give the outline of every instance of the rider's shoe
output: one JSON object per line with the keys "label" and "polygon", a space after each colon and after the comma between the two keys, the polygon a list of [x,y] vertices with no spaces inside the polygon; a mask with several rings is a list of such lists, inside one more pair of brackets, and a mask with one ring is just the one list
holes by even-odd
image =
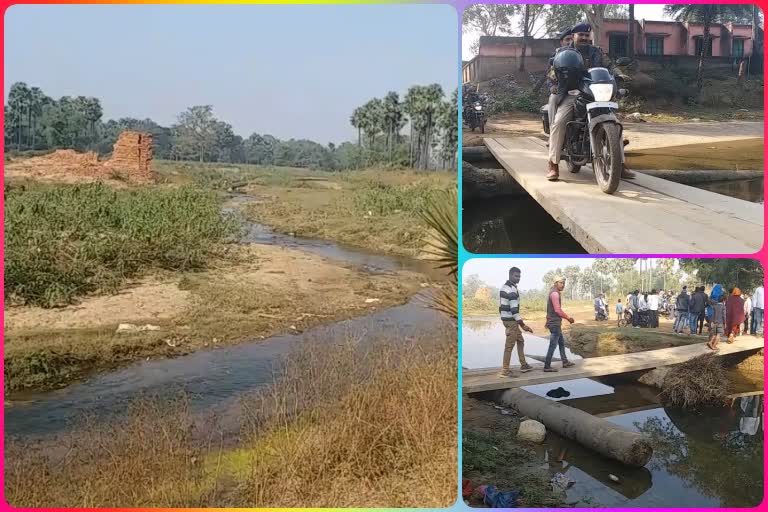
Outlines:
{"label": "rider's shoe", "polygon": [[548,163],[548,172],[546,176],[547,180],[552,181],[558,181],[559,177],[559,165],[550,161]]}
{"label": "rider's shoe", "polygon": [[635,173],[627,168],[625,163],[624,165],[623,163],[621,177],[623,179],[633,179],[636,177],[636,173]]}

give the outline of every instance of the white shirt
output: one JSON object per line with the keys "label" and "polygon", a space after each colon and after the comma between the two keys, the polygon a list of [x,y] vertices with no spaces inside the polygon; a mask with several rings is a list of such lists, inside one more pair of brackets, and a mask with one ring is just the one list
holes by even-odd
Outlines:
{"label": "white shirt", "polygon": [[648,308],[652,311],[657,311],[659,307],[659,299],[658,295],[649,295],[648,298]]}
{"label": "white shirt", "polygon": [[764,309],[764,291],[763,286],[759,286],[755,291],[753,297],[752,304],[753,308]]}
{"label": "white shirt", "polygon": [[744,302],[744,310],[745,314],[749,314],[752,310],[752,305],[751,298],[747,298]]}
{"label": "white shirt", "polygon": [[638,306],[640,310],[647,310],[647,305],[645,300],[643,296],[641,294],[638,298]]}

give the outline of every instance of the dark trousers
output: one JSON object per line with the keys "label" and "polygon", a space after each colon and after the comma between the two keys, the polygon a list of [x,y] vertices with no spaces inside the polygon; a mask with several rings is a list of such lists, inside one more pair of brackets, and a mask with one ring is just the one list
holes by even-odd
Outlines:
{"label": "dark trousers", "polygon": [[705,312],[700,312],[698,318],[698,334],[702,334],[705,318]]}
{"label": "dark trousers", "polygon": [[550,368],[555,349],[559,348],[560,355],[562,363],[566,363],[567,359],[565,351],[564,341],[564,337],[562,333],[562,326],[553,326],[549,328],[550,332],[550,342],[545,361],[545,368]]}

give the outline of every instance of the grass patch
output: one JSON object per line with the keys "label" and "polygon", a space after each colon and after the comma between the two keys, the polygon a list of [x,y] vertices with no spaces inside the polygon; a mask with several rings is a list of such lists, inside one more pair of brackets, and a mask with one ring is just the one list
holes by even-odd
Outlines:
{"label": "grass patch", "polygon": [[613,320],[605,327],[574,325],[570,327],[570,333],[566,335],[566,343],[573,352],[583,357],[592,357],[623,354],[686,345],[693,343],[700,343],[703,339],[694,337],[680,337],[668,332],[663,332],[653,329],[635,329],[631,327],[618,328]]}
{"label": "grass patch", "polygon": [[428,227],[418,213],[441,192],[456,187],[455,173],[382,170],[336,173],[329,182],[332,186],[317,187],[317,183],[297,180],[292,186],[253,185],[247,190],[263,199],[259,203],[248,206],[247,213],[252,220],[268,225],[280,232],[295,234],[299,236],[332,240],[378,252],[415,257],[422,252]]}
{"label": "grass patch", "polygon": [[80,185],[43,185],[5,188],[5,300],[11,303],[54,307],[71,303],[79,297],[95,292],[114,292],[129,278],[149,269],[192,270],[204,268],[219,242],[236,232],[235,220],[220,216],[218,199],[213,193],[196,188],[174,188],[140,187],[129,190],[115,190],[101,184]]}
{"label": "grass patch", "polygon": [[6,499],[16,507],[207,507],[211,506],[308,507],[448,507],[456,500],[457,418],[456,400],[457,358],[455,329],[447,327],[431,337],[396,345],[388,338],[368,344],[356,339],[335,342],[319,338],[299,347],[288,360],[282,376],[274,384],[245,399],[244,444],[225,448],[213,422],[192,416],[187,400],[135,402],[127,415],[106,423],[89,422],[68,436],[64,444],[37,449],[12,439],[6,441]]}

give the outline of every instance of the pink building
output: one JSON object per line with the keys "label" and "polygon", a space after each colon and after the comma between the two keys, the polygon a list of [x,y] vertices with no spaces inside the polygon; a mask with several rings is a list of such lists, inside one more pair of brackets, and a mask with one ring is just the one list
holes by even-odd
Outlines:
{"label": "pink building", "polygon": [[[634,37],[635,54],[649,56],[698,55],[703,43],[703,24],[669,21],[635,20]],[[739,58],[751,55],[753,34],[751,25],[741,25],[730,23],[723,24],[715,23],[710,28],[711,43],[707,55],[715,57],[730,57]],[[606,19],[603,24],[599,40],[596,44],[606,50],[612,56],[627,56],[628,34],[628,20],[614,19]]]}

